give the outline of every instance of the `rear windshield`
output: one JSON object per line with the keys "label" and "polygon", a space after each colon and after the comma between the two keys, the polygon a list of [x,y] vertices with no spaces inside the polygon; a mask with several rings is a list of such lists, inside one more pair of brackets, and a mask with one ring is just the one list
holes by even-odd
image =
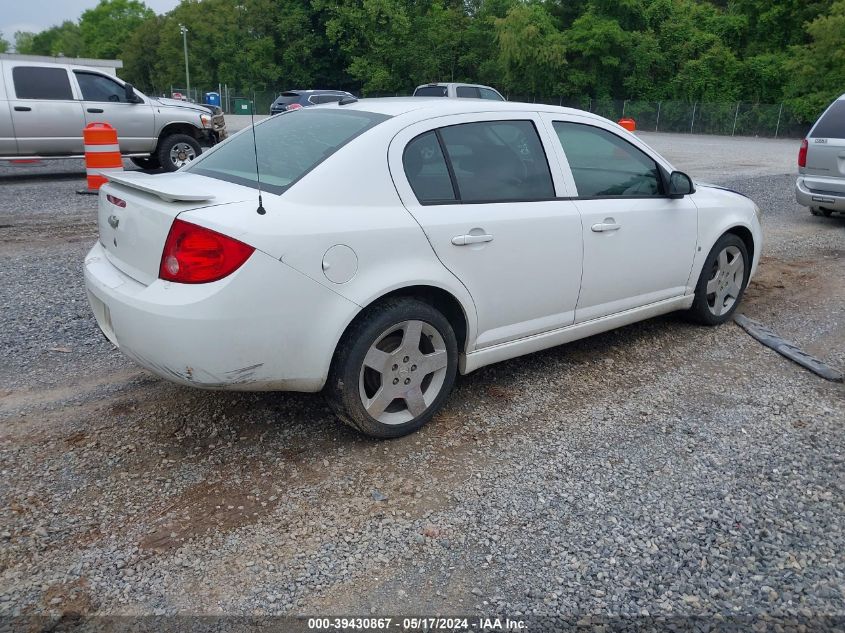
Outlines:
{"label": "rear windshield", "polygon": [[416,89],[413,96],[434,97],[443,97],[447,96],[447,87],[443,86],[424,86]]}
{"label": "rear windshield", "polygon": [[[255,127],[261,189],[272,193],[280,194],[339,149],[361,134],[385,120],[388,116],[374,113],[350,110],[314,108],[285,113],[266,119]],[[255,149],[251,132],[245,130],[188,167],[185,171],[221,180],[257,188]]]}
{"label": "rear windshield", "polygon": [[300,99],[300,95],[293,93],[283,93],[273,102],[276,104],[283,105],[287,105],[296,102]]}
{"label": "rear windshield", "polygon": [[845,138],[845,100],[836,100],[822,116],[816,124],[811,133],[811,138],[835,138],[840,139]]}

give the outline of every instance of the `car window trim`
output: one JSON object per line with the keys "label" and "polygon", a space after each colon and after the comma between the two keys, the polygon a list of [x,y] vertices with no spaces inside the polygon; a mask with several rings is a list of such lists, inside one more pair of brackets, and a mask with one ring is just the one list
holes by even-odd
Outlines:
{"label": "car window trim", "polygon": [[572,202],[598,200],[646,200],[662,199],[673,200],[672,196],[666,195],[626,195],[622,196],[567,196],[523,199],[479,200],[466,201],[456,200],[447,200],[429,201],[423,202],[417,199],[419,206],[469,205],[478,204],[508,204],[542,202]]}
{"label": "car window trim", "polygon": [[440,132],[440,128],[435,128],[434,132],[447,167],[447,171],[451,182],[455,202],[462,203],[460,188],[455,173],[451,158],[446,148],[445,143]]}

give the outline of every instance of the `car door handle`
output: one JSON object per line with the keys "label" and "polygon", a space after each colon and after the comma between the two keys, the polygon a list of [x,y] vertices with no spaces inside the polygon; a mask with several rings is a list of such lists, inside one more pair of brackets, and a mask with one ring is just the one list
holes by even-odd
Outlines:
{"label": "car door handle", "polygon": [[493,239],[493,235],[488,234],[476,235],[467,234],[454,237],[450,242],[454,245],[459,246],[482,243],[491,242]]}
{"label": "car door handle", "polygon": [[614,223],[599,223],[592,225],[591,230],[594,232],[602,232],[615,231],[620,229],[621,225]]}
{"label": "car door handle", "polygon": [[89,108],[88,107],[87,112],[92,113],[103,113],[104,111],[103,109],[99,108]]}
{"label": "car door handle", "polygon": [[30,107],[20,106],[16,106],[15,105],[14,110],[20,112],[28,112],[32,110],[32,108]]}

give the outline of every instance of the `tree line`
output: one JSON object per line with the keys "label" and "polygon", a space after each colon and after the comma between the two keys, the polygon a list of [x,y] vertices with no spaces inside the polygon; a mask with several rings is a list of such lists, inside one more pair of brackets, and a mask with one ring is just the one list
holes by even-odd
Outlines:
{"label": "tree line", "polygon": [[[14,33],[13,47],[20,53],[123,59],[122,77],[147,91],[185,84],[181,24],[188,26],[192,84],[210,87],[223,82],[235,90],[278,90],[296,88],[340,88],[370,94],[406,92],[418,84],[433,81],[465,81],[492,85],[504,93],[530,96],[537,99],[591,97],[598,99],[622,98],[656,101],[786,103],[802,118],[811,122],[830,101],[845,91],[845,0],[185,0],[165,15],[157,15],[140,0],[101,0],[98,6],[83,13],[77,22],[67,21],[39,33]],[[10,45],[0,37],[0,52]]]}

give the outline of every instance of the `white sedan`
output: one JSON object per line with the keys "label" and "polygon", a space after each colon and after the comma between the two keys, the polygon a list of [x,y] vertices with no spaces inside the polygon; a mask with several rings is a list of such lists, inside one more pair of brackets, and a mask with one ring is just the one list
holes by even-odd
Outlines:
{"label": "white sedan", "polygon": [[99,239],[85,259],[85,278],[92,310],[103,333],[128,357],[167,380],[207,389],[323,391],[341,419],[368,435],[384,438],[401,436],[422,427],[443,406],[457,376],[481,367],[673,311],[684,310],[697,322],[715,326],[730,319],[758,262],[762,246],[758,207],[745,196],[717,187],[695,184],[639,139],[611,122],[586,112],[537,104],[411,98],[350,101],[286,113],[266,120],[219,145],[176,173],[152,176],[140,173],[111,174],[99,197]]}

